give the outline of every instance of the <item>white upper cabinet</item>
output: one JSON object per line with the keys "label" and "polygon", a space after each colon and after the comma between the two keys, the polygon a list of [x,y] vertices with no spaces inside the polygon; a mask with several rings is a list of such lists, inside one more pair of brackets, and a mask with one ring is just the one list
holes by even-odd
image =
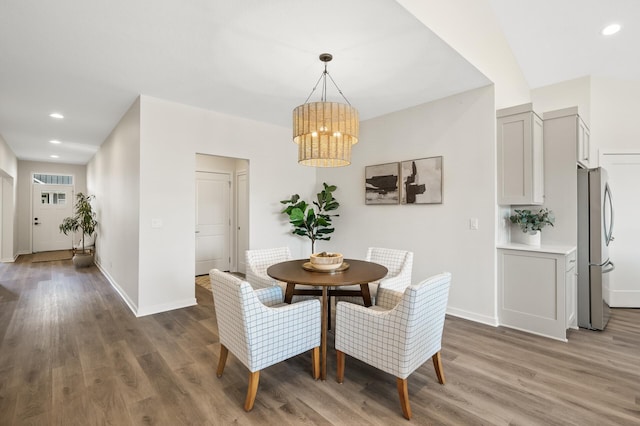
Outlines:
{"label": "white upper cabinet", "polygon": [[498,205],[538,205],[544,203],[543,123],[541,118],[533,111],[531,103],[497,111],[497,167],[498,189]]}
{"label": "white upper cabinet", "polygon": [[543,114],[545,125],[545,138],[550,140],[554,144],[565,144],[574,147],[575,157],[573,161],[586,168],[590,168],[590,133],[589,129],[578,113],[578,107],[571,107],[554,111],[546,112]]}
{"label": "white upper cabinet", "polygon": [[590,156],[590,133],[589,129],[581,118],[581,117],[576,114],[576,122],[578,138],[577,143],[577,162],[586,168],[589,168]]}

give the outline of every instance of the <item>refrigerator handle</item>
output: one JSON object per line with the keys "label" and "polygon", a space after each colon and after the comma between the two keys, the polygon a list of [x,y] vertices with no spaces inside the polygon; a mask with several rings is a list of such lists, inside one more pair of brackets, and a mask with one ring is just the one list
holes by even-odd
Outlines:
{"label": "refrigerator handle", "polygon": [[615,265],[613,262],[609,261],[605,262],[605,267],[608,263],[609,267],[609,268],[604,269],[604,267],[602,271],[603,274],[608,273],[614,270],[615,269]]}
{"label": "refrigerator handle", "polygon": [[610,264],[613,264],[608,257],[604,262],[600,263],[589,263],[589,267],[590,266],[604,267]]}
{"label": "refrigerator handle", "polygon": [[[608,201],[610,215],[609,224],[603,223],[605,235],[606,245],[607,245],[615,239],[612,235],[614,223],[614,213],[612,199],[611,191],[608,183],[605,183],[605,187],[604,196],[607,203]],[[603,203],[603,220],[606,220],[606,215],[604,210],[605,206]]]}

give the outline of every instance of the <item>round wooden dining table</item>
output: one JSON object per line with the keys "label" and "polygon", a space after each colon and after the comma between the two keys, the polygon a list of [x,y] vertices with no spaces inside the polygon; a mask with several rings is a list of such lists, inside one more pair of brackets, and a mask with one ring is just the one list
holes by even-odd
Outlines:
{"label": "round wooden dining table", "polygon": [[[329,318],[329,296],[362,296],[365,306],[371,306],[371,297],[368,284],[383,278],[388,274],[387,268],[379,264],[361,260],[347,259],[343,260],[350,266],[346,270],[332,272],[309,270],[303,267],[310,259],[300,259],[274,264],[267,269],[267,274],[274,279],[287,283],[285,295],[285,302],[290,304],[294,295],[304,295],[321,296],[322,309],[321,330],[321,358],[320,375],[322,380],[326,380],[327,338],[327,334]],[[359,285],[361,290],[342,290],[338,287]],[[321,289],[308,289],[295,287],[300,285],[321,287]]]}

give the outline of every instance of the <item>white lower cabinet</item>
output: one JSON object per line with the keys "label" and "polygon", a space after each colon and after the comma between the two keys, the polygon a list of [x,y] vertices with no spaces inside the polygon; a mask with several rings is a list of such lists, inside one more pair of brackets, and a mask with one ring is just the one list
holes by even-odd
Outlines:
{"label": "white lower cabinet", "polygon": [[559,340],[566,341],[566,329],[576,325],[576,304],[575,247],[544,247],[534,248],[512,244],[498,247],[498,312],[500,325],[525,331]]}

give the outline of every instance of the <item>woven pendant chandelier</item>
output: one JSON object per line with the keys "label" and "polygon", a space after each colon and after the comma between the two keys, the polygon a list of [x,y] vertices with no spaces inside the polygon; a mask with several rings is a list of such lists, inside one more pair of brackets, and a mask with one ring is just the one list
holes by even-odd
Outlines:
{"label": "woven pendant chandelier", "polygon": [[[305,103],[293,109],[293,140],[298,146],[298,162],[303,165],[317,167],[335,167],[346,166],[351,163],[351,146],[358,142],[359,126],[358,112],[348,101],[331,77],[327,70],[327,63],[332,60],[332,54],[324,53],[319,56],[321,61],[325,63],[325,69]],[[327,76],[347,103],[326,102],[326,82]],[[320,102],[308,102],[318,85],[322,80],[322,94]]]}

